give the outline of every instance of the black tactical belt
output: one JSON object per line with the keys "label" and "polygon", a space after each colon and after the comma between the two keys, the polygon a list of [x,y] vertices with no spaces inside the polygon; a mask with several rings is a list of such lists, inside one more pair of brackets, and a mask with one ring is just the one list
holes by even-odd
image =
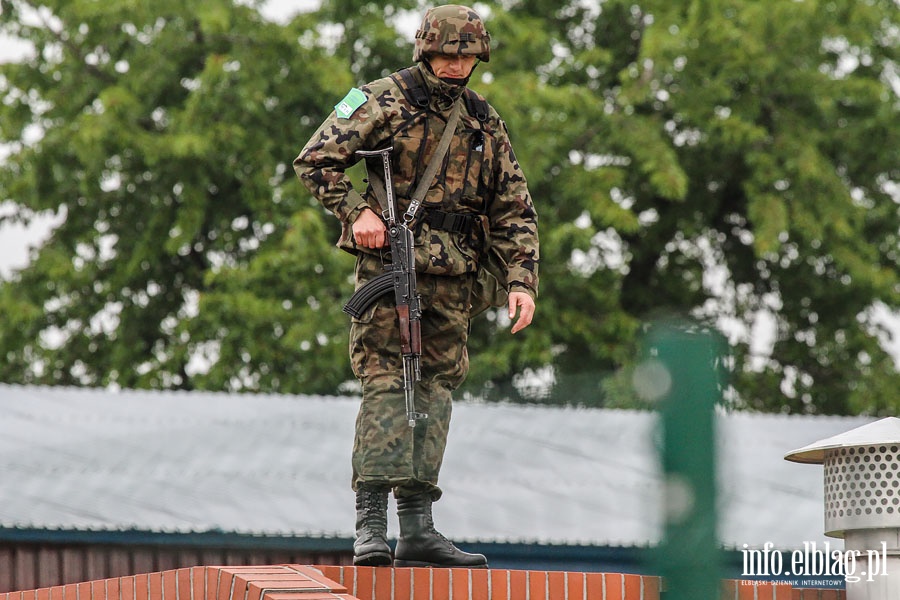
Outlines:
{"label": "black tactical belt", "polygon": [[446,212],[434,209],[428,209],[420,218],[421,221],[429,224],[431,228],[441,230],[457,233],[467,234],[471,233],[475,220],[475,216],[471,214],[455,213]]}

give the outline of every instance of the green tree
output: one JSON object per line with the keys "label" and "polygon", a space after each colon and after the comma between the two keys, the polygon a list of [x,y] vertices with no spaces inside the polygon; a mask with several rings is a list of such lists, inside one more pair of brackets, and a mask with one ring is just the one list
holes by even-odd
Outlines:
{"label": "green tree", "polygon": [[[504,311],[491,311],[473,323],[471,391],[493,397],[609,405],[638,405],[630,384],[642,326],[657,314],[689,314],[713,327],[725,321],[749,330],[762,311],[776,319],[776,341],[770,354],[752,356],[747,335],[734,338],[728,360],[734,374],[730,401],[735,407],[828,413],[896,410],[897,367],[879,345],[870,314],[875,303],[898,308],[898,199],[897,3],[893,0],[808,2],[608,0],[599,3],[524,1],[480,4],[495,40],[492,61],[478,67],[471,85],[486,94],[505,118],[540,212],[542,244],[542,286],[535,325],[514,337],[507,335]],[[19,220],[49,209],[66,218],[27,268],[0,287],[2,371],[4,381],[332,393],[350,378],[346,356],[346,320],[338,309],[350,290],[352,258],[333,249],[337,225],[295,181],[289,162],[345,89],[410,63],[411,43],[394,26],[420,4],[410,1],[379,7],[360,0],[325,0],[320,9],[281,26],[261,20],[255,9],[227,2],[156,2],[149,9],[114,0],[50,3],[36,24],[26,2],[3,2],[3,29],[35,43],[35,58],[2,68],[2,137],[15,151],[0,169],[0,198],[17,202]],[[556,382],[550,389],[527,385],[532,380]]]}
{"label": "green tree", "polygon": [[[770,356],[751,356],[747,337],[735,339],[730,359],[735,388],[729,397],[733,406],[796,412],[845,412],[897,410],[893,391],[900,381],[894,361],[878,344],[870,311],[875,302],[898,308],[898,182],[900,165],[897,83],[897,2],[823,2],[696,1],[683,3],[607,0],[596,7],[523,0],[494,22],[498,43],[496,75],[487,93],[506,115],[540,210],[544,269],[538,323],[531,336],[550,357],[562,398],[596,398],[606,404],[639,402],[627,397],[636,337],[654,314],[690,314],[714,326],[726,319],[750,329],[761,310],[775,315],[776,340]],[[536,365],[549,358],[525,355],[492,340],[492,358],[519,369],[521,359]],[[502,90],[518,90],[512,98]]]}
{"label": "green tree", "polygon": [[[2,65],[2,136],[15,150],[0,171],[1,196],[19,204],[18,219],[27,220],[40,210],[61,213],[63,222],[33,257],[31,265],[0,287],[0,305],[6,317],[0,335],[3,360],[0,375],[5,381],[157,388],[262,389],[315,392],[331,390],[348,376],[341,337],[345,321],[332,309],[348,286],[346,259],[330,247],[333,224],[320,207],[298,193],[290,162],[300,139],[308,138],[330,101],[353,83],[344,67],[325,51],[309,15],[283,26],[263,21],[255,9],[224,1],[66,2],[3,2],[3,29],[34,44],[34,54],[22,63]],[[40,139],[29,142],[28,131],[40,131]]]}

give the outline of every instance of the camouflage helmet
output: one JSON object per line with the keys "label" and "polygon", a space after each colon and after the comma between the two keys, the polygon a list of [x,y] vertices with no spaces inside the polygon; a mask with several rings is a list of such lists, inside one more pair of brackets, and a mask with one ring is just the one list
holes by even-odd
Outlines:
{"label": "camouflage helmet", "polygon": [[413,60],[419,62],[431,54],[466,55],[474,55],[484,62],[488,62],[490,55],[490,37],[481,18],[473,9],[459,5],[443,5],[427,10],[421,25],[415,34]]}

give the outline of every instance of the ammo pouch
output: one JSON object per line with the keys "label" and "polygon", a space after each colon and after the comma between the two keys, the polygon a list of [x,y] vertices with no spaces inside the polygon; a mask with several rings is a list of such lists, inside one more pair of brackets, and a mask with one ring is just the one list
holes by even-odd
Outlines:
{"label": "ammo pouch", "polygon": [[448,213],[430,207],[420,213],[419,226],[426,222],[431,228],[461,234],[479,241],[481,249],[479,253],[471,300],[470,316],[476,316],[491,307],[503,307],[508,305],[508,296],[506,276],[507,272],[506,264],[497,251],[490,246],[489,228],[487,215],[467,213]]}
{"label": "ammo pouch", "polygon": [[481,219],[483,235],[483,244],[476,275],[471,301],[470,317],[473,317],[492,307],[497,308],[507,306],[508,302],[507,266],[496,250],[491,247],[487,221],[487,217],[482,214]]}
{"label": "ammo pouch", "polygon": [[472,233],[476,225],[480,225],[477,214],[451,213],[438,210],[428,206],[419,211],[411,227],[414,233],[415,245],[415,262],[417,271],[426,274],[451,277],[474,273],[479,261],[479,247]]}

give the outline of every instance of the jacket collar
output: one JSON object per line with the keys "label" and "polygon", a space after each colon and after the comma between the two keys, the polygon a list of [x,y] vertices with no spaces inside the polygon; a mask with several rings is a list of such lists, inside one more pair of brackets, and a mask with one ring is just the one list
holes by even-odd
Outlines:
{"label": "jacket collar", "polygon": [[429,103],[432,108],[440,112],[445,111],[452,107],[453,103],[462,95],[465,89],[465,85],[454,85],[441,80],[422,62],[419,62],[416,66],[422,76],[429,94]]}

